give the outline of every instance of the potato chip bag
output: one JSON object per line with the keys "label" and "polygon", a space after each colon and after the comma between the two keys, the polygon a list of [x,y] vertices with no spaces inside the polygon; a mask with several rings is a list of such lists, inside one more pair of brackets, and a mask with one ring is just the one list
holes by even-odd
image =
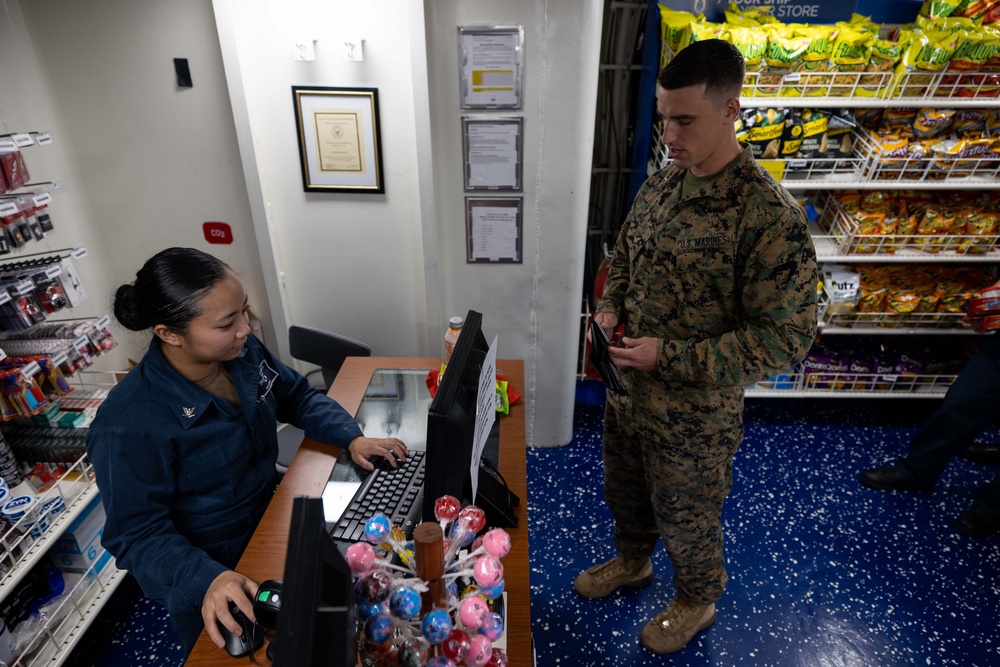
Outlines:
{"label": "potato chip bag", "polygon": [[861,77],[860,86],[856,94],[862,96],[879,96],[880,91],[887,91],[892,78],[892,72],[901,57],[901,50],[899,44],[890,40],[882,39],[876,39],[872,45],[869,60],[865,68],[866,74]]}
{"label": "potato chip bag", "polygon": [[[864,71],[868,63],[871,53],[871,48],[876,40],[876,35],[846,27],[838,31],[834,41],[830,59],[830,71],[847,73],[860,72]],[[841,76],[834,75],[829,93],[832,96],[848,96],[853,95],[860,77],[856,75],[845,74]]]}
{"label": "potato chip bag", "polygon": [[[793,28],[794,35],[810,39],[809,46],[801,56],[801,60],[796,68],[797,79],[782,91],[783,95],[823,96],[827,95],[829,78],[829,61],[833,48],[833,40],[838,30],[833,26],[815,25],[817,26],[802,25]],[[791,79],[791,75],[785,79]]]}
{"label": "potato chip bag", "polygon": [[933,73],[942,71],[947,65],[957,46],[958,38],[957,33],[943,32],[926,32],[914,30],[907,41],[901,33],[900,42],[907,42],[907,46],[902,51],[902,55],[894,74],[892,95],[903,97],[916,97],[923,96],[933,82]]}
{"label": "potato chip bag", "polygon": [[828,149],[827,130],[830,116],[823,110],[811,109],[802,109],[797,113],[802,125],[802,134],[798,153],[798,157],[805,158],[824,157]]}
{"label": "potato chip bag", "polygon": [[695,42],[710,39],[722,39],[725,34],[725,25],[714,23],[703,20],[696,20],[689,23],[682,29],[680,39],[678,43],[678,51]]}
{"label": "potato chip bag", "polygon": [[764,58],[765,64],[758,78],[756,94],[762,96],[776,96],[782,91],[784,78],[786,74],[793,72],[799,64],[802,56],[810,45],[810,39],[806,37],[796,37],[787,27],[777,24],[768,24],[768,47]]}
{"label": "potato chip bag", "polygon": [[[697,20],[694,15],[688,12],[674,10],[658,4],[661,21],[661,43],[669,49],[671,53],[676,54],[680,49],[680,44],[687,26]],[[661,68],[667,64],[661,62]]]}
{"label": "potato chip bag", "polygon": [[934,19],[942,18],[950,16],[961,4],[961,0],[924,0],[919,12],[919,16]]}
{"label": "potato chip bag", "polygon": [[753,96],[756,80],[764,66],[764,58],[769,40],[767,34],[759,25],[749,26],[728,25],[727,40],[735,46],[743,56],[747,75],[746,80],[747,85],[741,91],[741,95]]}

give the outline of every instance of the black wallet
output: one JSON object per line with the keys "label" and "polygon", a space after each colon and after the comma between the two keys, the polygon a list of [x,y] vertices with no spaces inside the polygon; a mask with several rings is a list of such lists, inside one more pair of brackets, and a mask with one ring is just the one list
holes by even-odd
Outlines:
{"label": "black wallet", "polygon": [[591,332],[591,341],[590,360],[609,390],[617,394],[626,394],[627,392],[619,374],[618,369],[611,360],[608,352],[611,342],[603,328],[593,319],[590,324]]}

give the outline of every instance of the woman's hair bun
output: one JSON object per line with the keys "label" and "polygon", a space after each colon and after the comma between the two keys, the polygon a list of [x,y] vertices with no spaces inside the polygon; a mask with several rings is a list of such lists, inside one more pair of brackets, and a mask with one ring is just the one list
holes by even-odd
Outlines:
{"label": "woman's hair bun", "polygon": [[143,319],[135,293],[136,291],[134,285],[130,284],[120,285],[116,292],[114,302],[114,313],[115,317],[120,324],[126,328],[133,331],[140,331],[146,329],[149,325]]}

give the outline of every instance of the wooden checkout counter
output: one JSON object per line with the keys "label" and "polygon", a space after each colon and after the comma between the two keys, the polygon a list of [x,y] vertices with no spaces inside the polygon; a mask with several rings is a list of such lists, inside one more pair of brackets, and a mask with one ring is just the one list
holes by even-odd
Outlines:
{"label": "wooden checkout counter", "polygon": [[[507,651],[510,667],[530,667],[532,663],[532,644],[530,628],[526,466],[526,441],[524,400],[511,407],[508,416],[501,417],[499,469],[511,489],[522,501],[516,511],[520,526],[506,529],[512,540],[511,552],[502,559],[507,597]],[[337,449],[305,438],[280,485],[237,567],[238,571],[259,583],[269,579],[282,579],[293,498],[299,495],[320,497],[332,470]],[[349,357],[339,372],[328,394],[337,401],[352,415],[356,415],[374,372],[378,369],[436,369],[442,360],[433,358]],[[216,646],[204,630],[185,665],[194,667],[245,665],[248,658],[233,658]],[[497,367],[520,393],[524,394],[523,361],[497,360]],[[255,654],[258,664],[268,665],[263,648]]]}

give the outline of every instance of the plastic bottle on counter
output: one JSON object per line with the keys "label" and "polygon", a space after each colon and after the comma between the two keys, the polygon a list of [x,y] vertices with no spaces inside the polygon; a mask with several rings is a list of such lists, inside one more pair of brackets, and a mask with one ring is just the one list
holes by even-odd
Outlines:
{"label": "plastic bottle on counter", "polygon": [[447,364],[456,344],[464,322],[464,318],[460,316],[452,316],[449,321],[449,327],[445,333],[444,339],[445,345],[445,364]]}

